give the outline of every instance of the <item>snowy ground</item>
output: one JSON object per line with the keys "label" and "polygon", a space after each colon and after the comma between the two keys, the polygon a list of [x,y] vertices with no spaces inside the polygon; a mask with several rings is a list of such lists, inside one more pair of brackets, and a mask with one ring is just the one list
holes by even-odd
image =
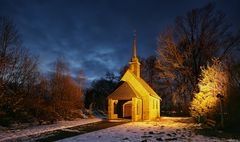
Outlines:
{"label": "snowy ground", "polygon": [[165,141],[205,141],[203,142],[210,141],[217,141],[215,142],[222,141],[236,141],[238,140],[228,139],[223,139],[207,137],[199,135],[194,134],[194,132],[193,132],[195,128],[200,127],[196,124],[194,124],[190,118],[175,118],[163,117],[158,121],[154,122],[150,121],[142,122],[133,122],[101,130],[89,133],[84,134],[69,138],[64,139],[59,141],[60,142],[86,142],[84,141],[91,142],[117,142],[115,141],[124,142],[138,142],[142,141],[142,142]]}
{"label": "snowy ground", "polygon": [[102,119],[97,118],[94,118],[90,119],[79,119],[72,121],[60,121],[55,124],[48,125],[44,125],[38,126],[33,127],[21,130],[18,130],[0,131],[0,142],[5,141],[15,141],[16,139],[28,137],[35,135],[36,135],[52,131],[62,129],[68,128],[80,125],[91,123],[95,122],[102,121]]}

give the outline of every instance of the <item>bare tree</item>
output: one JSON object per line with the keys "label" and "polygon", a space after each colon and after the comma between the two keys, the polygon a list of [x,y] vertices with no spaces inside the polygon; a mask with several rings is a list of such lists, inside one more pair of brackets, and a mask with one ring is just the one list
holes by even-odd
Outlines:
{"label": "bare tree", "polygon": [[7,113],[13,113],[23,109],[24,104],[23,101],[27,96],[31,95],[31,92],[34,87],[36,79],[38,75],[37,63],[37,59],[30,56],[27,49],[22,46],[20,38],[18,33],[15,28],[14,24],[9,19],[4,17],[0,17],[0,99],[0,110],[4,111]]}
{"label": "bare tree", "polygon": [[198,91],[197,85],[199,76],[201,72],[201,66],[206,66],[210,62],[213,57],[218,57],[222,60],[226,58],[229,54],[230,56],[232,50],[239,45],[240,41],[240,36],[236,35],[231,32],[231,26],[227,23],[224,15],[220,12],[215,10],[213,4],[209,4],[202,8],[198,9],[194,9],[187,13],[185,16],[176,18],[175,26],[170,28],[170,30],[160,35],[159,41],[158,52],[158,64],[159,74],[165,84],[169,84],[164,91],[171,95],[173,99],[173,103],[181,102],[182,106],[187,106],[185,107],[187,110],[190,100],[192,99],[194,91]]}
{"label": "bare tree", "polygon": [[156,91],[157,91],[158,83],[157,83],[159,79],[158,78],[157,73],[158,75],[156,66],[157,60],[155,56],[151,56],[149,57],[141,60],[141,77]]}
{"label": "bare tree", "polygon": [[[71,111],[75,110],[79,110],[83,107],[83,103],[82,80],[79,82],[75,81],[71,76],[70,72],[67,65],[63,60],[59,60],[56,62],[55,71],[51,79],[41,76],[38,70],[37,62],[38,60],[29,54],[28,50],[22,46],[21,40],[19,35],[12,21],[4,17],[0,17],[0,126],[6,122],[1,120],[7,117],[9,121],[27,122],[33,121],[33,119],[37,119],[41,123],[42,120],[53,121],[60,116],[63,118],[71,117]],[[82,73],[81,77],[84,77]]]}
{"label": "bare tree", "polygon": [[52,77],[51,82],[51,90],[50,94],[54,111],[64,118],[67,118],[70,113],[71,115],[71,111],[75,109],[79,109],[83,107],[83,94],[81,86],[71,77],[68,67],[64,60],[65,59],[58,59],[55,66],[55,71]]}

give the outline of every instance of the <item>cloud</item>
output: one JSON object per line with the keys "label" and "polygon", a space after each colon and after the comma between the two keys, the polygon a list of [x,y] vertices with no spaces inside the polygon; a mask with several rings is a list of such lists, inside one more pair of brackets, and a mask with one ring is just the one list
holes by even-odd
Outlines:
{"label": "cloud", "polygon": [[[158,34],[165,28],[173,23],[176,16],[185,14],[189,9],[202,6],[209,2],[208,0],[194,1],[166,1],[164,2],[155,0],[149,1],[141,1],[137,0],[129,1],[113,1],[109,0],[95,1],[89,1],[41,0],[23,0],[25,1],[14,0],[10,1],[6,0],[2,0],[0,4],[0,16],[8,16],[13,19],[22,36],[25,45],[34,55],[39,56],[40,68],[43,73],[50,72],[52,63],[59,57],[63,57],[68,61],[73,77],[77,74],[80,69],[84,70],[86,75],[89,80],[100,78],[108,71],[118,72],[121,67],[129,62],[132,54],[132,49],[133,31],[137,29],[137,46],[138,56],[145,57],[155,54],[157,39]],[[224,9],[227,14],[230,14],[235,23],[240,24],[239,16],[234,13],[239,13],[239,9],[235,8],[238,2],[234,1],[234,6],[228,2],[220,2],[217,7]]]}

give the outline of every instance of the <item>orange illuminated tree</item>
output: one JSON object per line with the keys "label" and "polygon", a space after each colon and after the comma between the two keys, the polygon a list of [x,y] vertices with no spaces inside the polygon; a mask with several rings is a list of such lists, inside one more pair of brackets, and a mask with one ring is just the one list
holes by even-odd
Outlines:
{"label": "orange illuminated tree", "polygon": [[194,94],[194,97],[190,107],[191,115],[196,118],[206,118],[210,117],[210,118],[214,117],[217,113],[219,109],[218,110],[219,101],[220,101],[218,97],[217,98],[217,94],[220,94],[226,96],[227,89],[228,83],[228,74],[225,68],[223,63],[222,63],[217,59],[213,59],[212,61],[212,65],[208,65],[206,68],[202,68],[201,78],[198,84],[199,90],[199,92]]}

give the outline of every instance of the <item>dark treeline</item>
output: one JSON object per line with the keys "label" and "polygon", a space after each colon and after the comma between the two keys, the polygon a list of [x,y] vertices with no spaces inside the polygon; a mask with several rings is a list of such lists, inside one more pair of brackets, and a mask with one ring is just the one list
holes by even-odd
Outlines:
{"label": "dark treeline", "polygon": [[22,46],[22,42],[18,32],[10,19],[4,17],[0,17],[0,125],[7,125],[15,123],[36,122],[41,123],[45,121],[51,122],[62,119],[66,119],[80,116],[79,110],[83,107],[83,95],[81,87],[81,82],[74,80],[71,76],[67,64],[61,59],[57,60],[54,66],[54,72],[46,77],[39,72],[38,65],[38,59],[32,56],[27,49]]}
{"label": "dark treeline", "polygon": [[105,75],[105,77],[99,79],[92,82],[91,86],[85,90],[85,100],[84,105],[85,103],[85,108],[95,111],[101,112],[104,114],[106,114],[108,106],[108,102],[107,97],[113,92],[116,87],[118,83],[119,79],[115,74],[111,72],[107,72]]}

